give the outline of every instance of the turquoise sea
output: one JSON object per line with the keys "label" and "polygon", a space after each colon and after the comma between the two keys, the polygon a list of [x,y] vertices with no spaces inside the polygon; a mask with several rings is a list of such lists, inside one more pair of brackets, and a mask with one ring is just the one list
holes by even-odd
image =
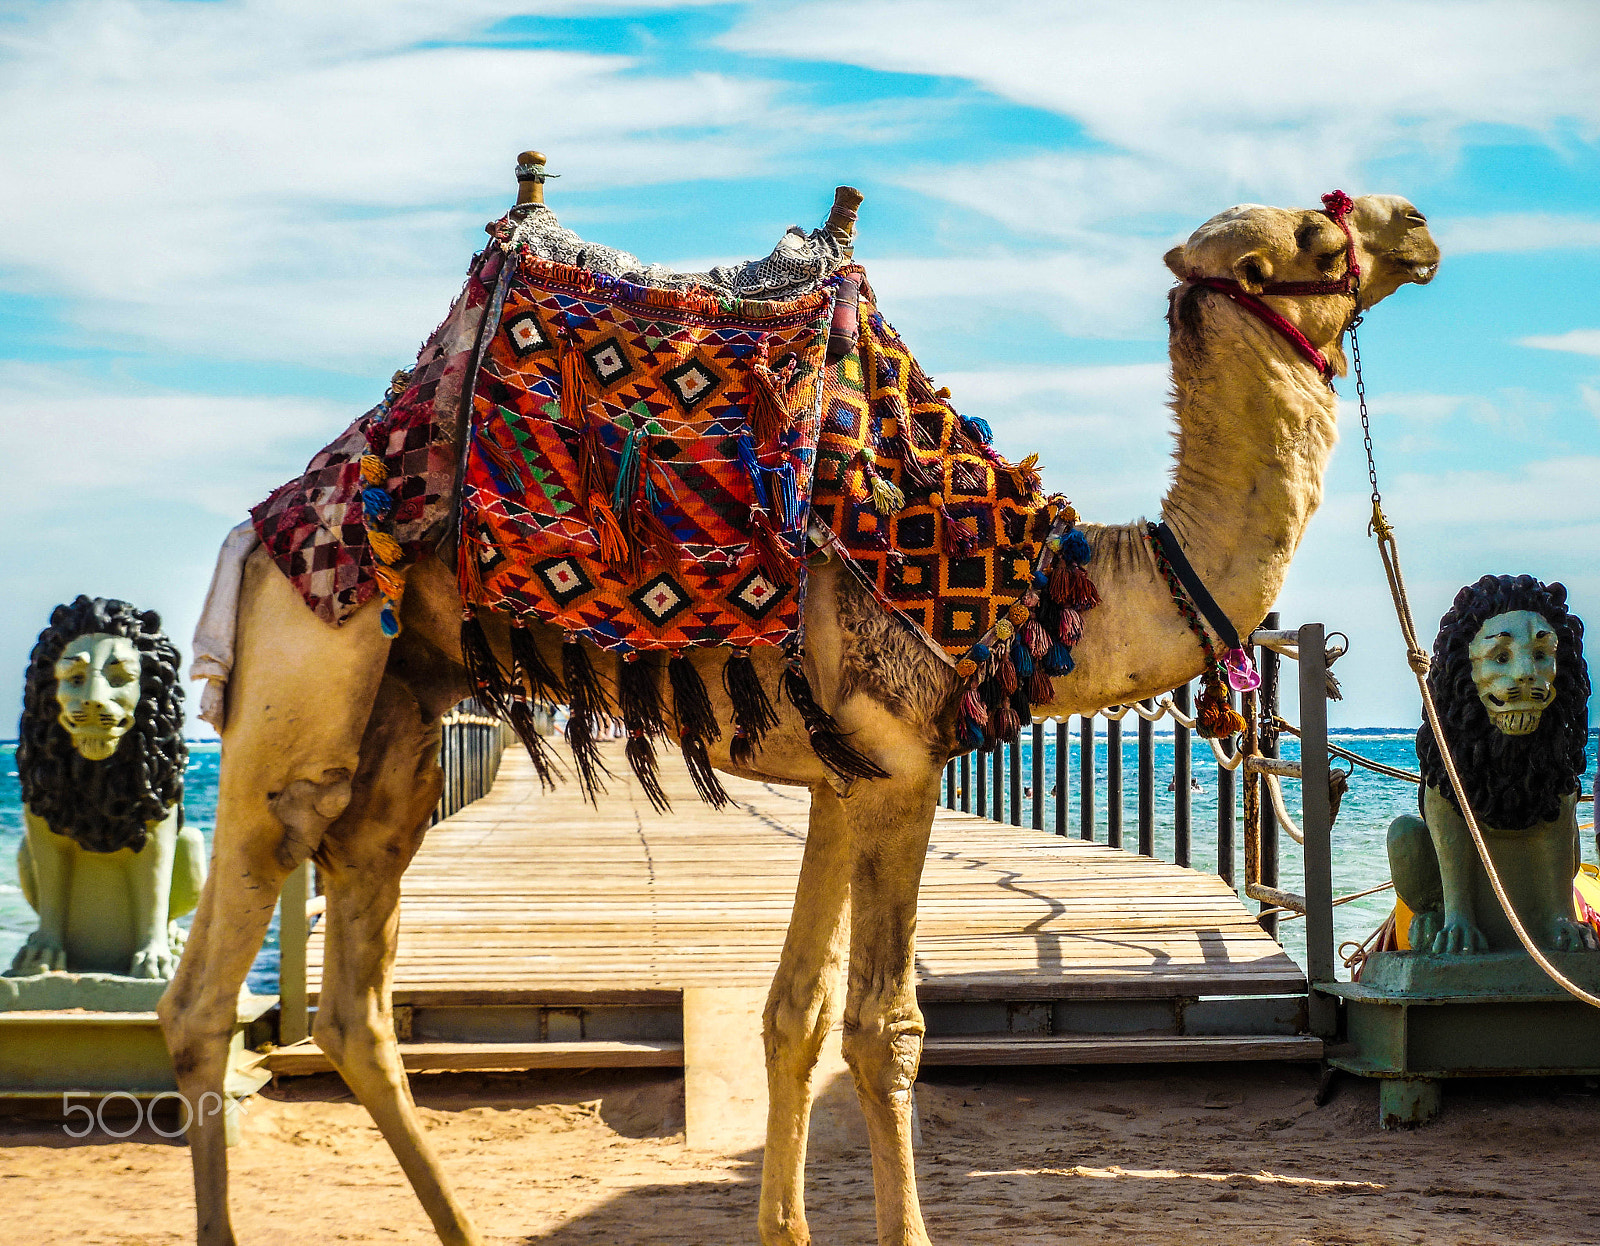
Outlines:
{"label": "turquoise sea", "polygon": [[[1383,883],[1389,877],[1384,839],[1388,824],[1397,814],[1416,811],[1415,786],[1357,769],[1333,832],[1335,895],[1348,894]],[[17,884],[14,862],[23,827],[14,742],[0,745],[0,965],[5,968],[35,924]],[[1195,869],[1216,870],[1216,768],[1208,745],[1195,740],[1192,744],[1192,773],[1204,790],[1192,793],[1192,856]],[[185,797],[186,820],[209,839],[214,826],[220,745],[191,742]],[[1347,749],[1402,769],[1415,770],[1414,729],[1371,728],[1334,731],[1334,740]],[[1156,856],[1172,859],[1172,803],[1166,787],[1172,777],[1174,753],[1171,735],[1155,736]],[[1336,942],[1365,939],[1392,909],[1392,893],[1381,893],[1336,908]],[[1132,722],[1124,725],[1124,844],[1137,848],[1136,775],[1137,753]],[[276,920],[250,975],[251,988],[263,992],[276,991],[278,953]],[[1298,847],[1281,835],[1281,886],[1298,892],[1303,886]],[[1097,840],[1105,838],[1105,738],[1097,739],[1096,771],[1099,777]],[[1291,955],[1304,964],[1303,922],[1283,921],[1280,936]],[[1070,763],[1070,832],[1077,835],[1078,748],[1075,722]],[[1047,730],[1045,827],[1054,827],[1054,805],[1047,786],[1054,781],[1054,733]],[[1283,784],[1290,813],[1298,819],[1298,785],[1290,781]],[[1234,877],[1243,882],[1242,835],[1239,831]],[[1583,835],[1584,859],[1596,861],[1593,836]],[[1591,732],[1588,774],[1592,774],[1598,732]],[[1024,744],[1024,782],[1030,782],[1030,749]],[[1297,757],[1296,741],[1284,739],[1283,755]],[[1582,806],[1580,822],[1592,819],[1592,806]],[[1032,820],[1025,801],[1024,822]]]}

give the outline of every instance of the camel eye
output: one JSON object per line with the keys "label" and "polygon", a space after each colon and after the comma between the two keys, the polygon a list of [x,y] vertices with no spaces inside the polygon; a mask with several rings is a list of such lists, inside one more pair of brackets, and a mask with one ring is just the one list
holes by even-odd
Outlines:
{"label": "camel eye", "polygon": [[1406,218],[1409,222],[1426,225],[1427,221],[1426,217],[1419,212],[1413,209],[1406,214]]}

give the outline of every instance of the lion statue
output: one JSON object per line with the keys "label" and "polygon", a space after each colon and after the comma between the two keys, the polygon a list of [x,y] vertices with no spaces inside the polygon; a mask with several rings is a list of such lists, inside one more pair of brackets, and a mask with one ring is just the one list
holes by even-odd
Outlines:
{"label": "lion statue", "polygon": [[[1575,919],[1573,880],[1581,860],[1576,804],[1586,760],[1590,682],[1582,649],[1583,623],[1567,611],[1565,586],[1524,576],[1486,576],[1459,591],[1436,636],[1428,684],[1467,795],[1507,894],[1528,932],[1541,947],[1561,952],[1599,948],[1593,928]],[[1446,773],[1437,740],[1425,722],[1417,736],[1422,817],[1402,816],[1388,830],[1388,851],[1397,893],[1414,915],[1408,932],[1412,949],[1442,954],[1514,950],[1521,944],[1496,899]]]}
{"label": "lion statue", "polygon": [[30,655],[16,757],[24,805],[25,836],[17,857],[23,895],[39,915],[39,925],[14,958],[9,977],[54,971],[105,972],[146,979],[171,978],[183,937],[172,920],[194,909],[205,877],[205,852],[201,835],[183,827],[182,792],[187,750],[183,737],[179,656],[153,612],[140,612],[127,602],[82,596],[56,608]]}

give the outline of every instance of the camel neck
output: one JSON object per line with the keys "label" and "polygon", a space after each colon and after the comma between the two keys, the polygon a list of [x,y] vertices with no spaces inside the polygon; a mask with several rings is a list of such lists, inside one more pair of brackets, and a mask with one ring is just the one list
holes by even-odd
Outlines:
{"label": "camel neck", "polygon": [[[1241,631],[1255,624],[1274,602],[1305,530],[1322,497],[1324,473],[1336,439],[1336,398],[1317,372],[1273,330],[1219,297],[1210,297],[1197,338],[1185,349],[1173,348],[1175,406],[1178,422],[1177,467],[1161,511],[1196,571]],[[1337,350],[1338,334],[1314,325],[1328,341],[1318,348]]]}

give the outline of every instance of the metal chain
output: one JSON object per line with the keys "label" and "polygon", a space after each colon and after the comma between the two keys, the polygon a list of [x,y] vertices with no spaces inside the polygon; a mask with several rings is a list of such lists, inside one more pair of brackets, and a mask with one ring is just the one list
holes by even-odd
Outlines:
{"label": "metal chain", "polygon": [[1358,274],[1353,282],[1354,314],[1348,326],[1352,363],[1371,490],[1371,500],[1376,508],[1381,507],[1381,497],[1378,484],[1366,394],[1360,358],[1358,337],[1356,331],[1363,320],[1360,304],[1360,279]]}

